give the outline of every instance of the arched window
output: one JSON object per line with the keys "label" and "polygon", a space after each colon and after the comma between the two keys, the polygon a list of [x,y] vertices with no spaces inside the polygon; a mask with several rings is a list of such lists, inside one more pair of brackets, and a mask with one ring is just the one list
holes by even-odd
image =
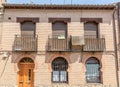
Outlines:
{"label": "arched window", "polygon": [[68,81],[68,74],[67,70],[68,68],[68,64],[66,60],[63,58],[59,57],[55,59],[54,59],[52,63],[52,80],[53,82],[57,82],[60,83],[58,82],[63,83],[67,83]]}
{"label": "arched window", "polygon": [[26,58],[28,57],[22,59],[21,58],[20,63],[34,63],[34,61],[30,58]]}
{"label": "arched window", "polygon": [[89,37],[94,38],[98,38],[98,23],[92,22],[88,22],[84,24],[84,30],[85,38],[91,38]]}
{"label": "arched window", "polygon": [[101,81],[101,75],[100,68],[100,64],[99,60],[95,59],[97,58],[92,57],[90,58],[86,61],[86,79],[88,83],[100,83]]}

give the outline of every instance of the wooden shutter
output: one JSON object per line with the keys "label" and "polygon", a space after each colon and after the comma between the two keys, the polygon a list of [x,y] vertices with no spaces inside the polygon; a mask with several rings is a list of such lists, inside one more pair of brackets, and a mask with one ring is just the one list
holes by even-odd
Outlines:
{"label": "wooden shutter", "polygon": [[98,36],[98,24],[93,22],[87,22],[89,23],[85,23],[84,27],[84,31],[85,37],[90,37],[97,38]]}
{"label": "wooden shutter", "polygon": [[22,23],[21,24],[21,35],[34,35],[35,33],[35,23],[31,22],[24,22]]}
{"label": "wooden shutter", "polygon": [[62,35],[66,37],[67,35],[67,24],[63,22],[56,22],[52,24],[52,35],[55,37]]}

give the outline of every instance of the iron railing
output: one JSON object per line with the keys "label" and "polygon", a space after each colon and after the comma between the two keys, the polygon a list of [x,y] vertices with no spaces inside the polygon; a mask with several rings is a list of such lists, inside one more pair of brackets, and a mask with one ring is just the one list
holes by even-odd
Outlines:
{"label": "iron railing", "polygon": [[84,38],[85,42],[85,43],[83,47],[83,51],[104,51],[106,46],[105,45],[105,40],[104,36],[96,38],[95,36],[92,36],[88,35],[90,36],[85,36],[85,40]]}
{"label": "iron railing", "polygon": [[13,48],[14,51],[37,51],[37,36],[29,35],[30,36],[25,36],[15,35],[15,38]]}
{"label": "iron railing", "polygon": [[49,35],[48,40],[47,52],[48,51],[69,51],[70,50],[70,46],[69,41],[70,43],[70,38],[62,38],[50,37]]}
{"label": "iron railing", "polygon": [[84,38],[84,44],[80,45],[73,45],[71,44],[72,42],[71,38],[60,38],[52,37],[48,37],[48,40],[47,51],[104,51],[106,47],[105,44],[105,40],[104,36],[98,37],[97,37],[93,35],[90,35],[86,36],[80,40],[82,43]]}

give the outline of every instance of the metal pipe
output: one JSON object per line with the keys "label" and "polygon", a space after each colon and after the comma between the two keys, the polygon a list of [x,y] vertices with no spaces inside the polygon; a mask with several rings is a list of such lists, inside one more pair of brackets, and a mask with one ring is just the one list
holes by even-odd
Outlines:
{"label": "metal pipe", "polygon": [[2,33],[2,29],[3,25],[2,27],[3,23],[3,7],[0,7],[0,11],[1,9],[0,14],[0,45],[1,45]]}
{"label": "metal pipe", "polygon": [[118,70],[119,72],[118,64],[118,60],[117,47],[117,43],[116,30],[115,17],[115,13],[117,9],[117,6],[116,9],[115,7],[112,15],[113,23],[113,35],[114,45],[115,59],[116,73],[117,87],[119,87],[119,77]]}

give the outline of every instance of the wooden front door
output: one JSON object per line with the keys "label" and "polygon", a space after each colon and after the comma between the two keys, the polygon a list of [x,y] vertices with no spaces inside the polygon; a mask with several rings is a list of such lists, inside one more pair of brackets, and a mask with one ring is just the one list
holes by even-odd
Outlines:
{"label": "wooden front door", "polygon": [[19,65],[20,69],[19,74],[19,84],[18,82],[19,86],[20,87],[34,87],[34,71],[33,73],[34,67],[34,63],[20,63]]}

